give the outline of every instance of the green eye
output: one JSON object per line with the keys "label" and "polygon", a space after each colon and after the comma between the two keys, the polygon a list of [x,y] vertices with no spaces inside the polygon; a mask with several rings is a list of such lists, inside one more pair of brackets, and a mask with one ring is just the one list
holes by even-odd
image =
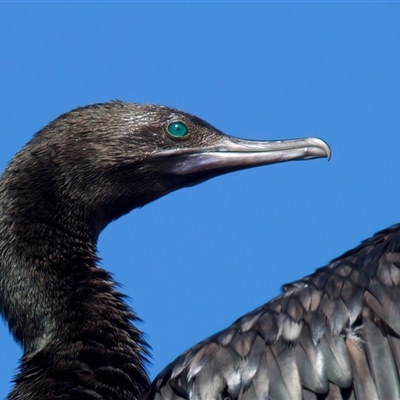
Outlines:
{"label": "green eye", "polygon": [[188,134],[188,130],[187,126],[183,123],[178,121],[179,122],[174,122],[168,125],[167,132],[173,137],[177,138],[181,138],[187,135]]}

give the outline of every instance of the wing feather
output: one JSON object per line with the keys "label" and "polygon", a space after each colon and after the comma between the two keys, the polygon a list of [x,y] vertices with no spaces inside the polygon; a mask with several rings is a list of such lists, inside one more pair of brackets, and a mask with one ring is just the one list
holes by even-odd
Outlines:
{"label": "wing feather", "polygon": [[346,400],[359,400],[400,399],[400,224],[377,234],[360,245],[304,279],[283,286],[283,294],[239,319],[228,328],[212,336],[189,350],[168,366],[155,380],[142,399],[173,400],[268,400]]}

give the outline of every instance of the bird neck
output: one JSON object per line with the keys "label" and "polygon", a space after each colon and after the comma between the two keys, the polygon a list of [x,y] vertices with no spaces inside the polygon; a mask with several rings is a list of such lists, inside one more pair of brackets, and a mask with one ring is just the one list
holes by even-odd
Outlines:
{"label": "bird neck", "polygon": [[91,235],[79,209],[75,209],[77,218],[70,216],[66,222],[57,211],[47,212],[41,208],[31,209],[17,204],[3,192],[0,201],[0,303],[1,311],[15,339],[22,345],[24,352],[21,362],[20,371],[15,380],[16,385],[10,395],[10,399],[22,398],[33,399],[56,398],[56,394],[64,393],[64,398],[81,398],[136,399],[148,384],[148,380],[145,368],[147,347],[141,332],[135,325],[138,321],[137,317],[125,303],[123,295],[115,290],[115,284],[109,273],[97,266],[96,247],[97,235]]}

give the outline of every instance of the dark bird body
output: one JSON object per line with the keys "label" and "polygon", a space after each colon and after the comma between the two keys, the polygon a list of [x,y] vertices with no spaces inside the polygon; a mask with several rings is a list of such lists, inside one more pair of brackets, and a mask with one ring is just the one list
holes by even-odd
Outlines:
{"label": "dark bird body", "polygon": [[174,190],[199,183],[218,175],[248,167],[284,161],[329,156],[329,147],[319,139],[262,142],[246,141],[229,137],[197,117],[167,107],[114,102],[79,108],[61,116],[42,129],[11,161],[0,180],[0,309],[12,334],[23,349],[21,363],[9,399],[137,399],[149,383],[145,368],[149,350],[137,325],[138,318],[125,303],[123,295],[116,291],[115,285],[109,273],[97,266],[96,246],[98,235],[107,224],[133,209],[144,205]]}
{"label": "dark bird body", "polygon": [[137,325],[138,318],[126,304],[109,274],[97,266],[96,245],[99,233],[109,222],[174,190],[199,183],[215,176],[243,168],[283,161],[329,156],[328,146],[318,139],[266,142],[242,141],[225,135],[197,117],[165,107],[115,102],[76,109],[60,117],[41,130],[9,164],[0,180],[0,308],[14,337],[22,345],[24,352],[10,399],[137,399],[142,393],[142,399],[305,399],[400,399],[400,224],[382,231],[304,279],[285,286],[281,295],[238,320],[231,326],[193,347],[168,366],[150,386],[145,368],[149,349]]}
{"label": "dark bird body", "polygon": [[400,399],[400,224],[382,231],[304,279],[284,286],[282,294],[265,305],[242,317],[231,326],[193,347],[168,366],[150,386],[145,368],[149,349],[137,325],[138,318],[126,304],[109,274],[97,266],[96,245],[99,233],[109,222],[174,190],[199,183],[215,176],[243,168],[283,161],[329,156],[328,146],[318,139],[266,142],[242,141],[225,135],[197,117],[165,107],[114,102],[76,109],[60,117],[41,130],[9,164],[0,180],[0,308],[14,337],[22,345],[24,352],[10,399],[136,399],[142,394],[141,399],[314,399]]}

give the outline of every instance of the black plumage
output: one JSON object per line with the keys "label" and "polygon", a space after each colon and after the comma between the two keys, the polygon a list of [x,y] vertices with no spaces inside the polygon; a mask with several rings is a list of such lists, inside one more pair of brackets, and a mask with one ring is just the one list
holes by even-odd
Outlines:
{"label": "black plumage", "polygon": [[[216,334],[189,350],[168,366],[155,380],[143,398],[148,399],[315,399],[400,399],[400,393],[400,285],[400,225],[396,225],[377,234],[309,276],[283,287],[283,293],[268,303],[239,319],[230,327]],[[213,385],[205,385],[212,376]]]}
{"label": "black plumage", "polygon": [[[124,302],[124,296],[116,290],[111,275],[97,266],[96,245],[99,233],[111,221],[174,190],[199,183],[218,175],[253,166],[285,161],[329,156],[329,148],[322,140],[312,138],[287,141],[263,142],[244,141],[227,136],[199,118],[168,107],[111,102],[79,108],[61,116],[40,131],[11,161],[0,180],[0,311],[8,323],[11,332],[25,351],[9,399],[136,399],[149,384],[145,366],[148,355],[148,347],[137,325],[138,317]],[[264,345],[281,338],[295,342],[302,332],[301,312],[296,314],[300,319],[296,322],[284,312],[272,314],[276,325],[272,327],[267,314],[259,328],[262,336],[251,331],[256,319],[252,314],[244,318],[249,329],[238,335],[234,327],[221,336],[222,342],[199,345],[203,352],[196,354],[191,350],[186,357],[191,369],[189,377],[196,376],[196,391],[204,398],[210,398],[210,390],[217,395],[232,393],[238,397],[243,391],[242,381],[257,391],[265,389],[250,384],[257,379],[261,381],[270,366],[289,362],[276,379],[287,379],[293,359],[285,350],[287,344],[281,340],[279,348]],[[190,392],[191,381],[184,378],[185,368],[178,362],[176,367],[182,371],[182,386],[173,382],[174,389],[167,383],[167,391],[176,391],[184,397]],[[266,351],[262,363],[267,368],[260,370],[260,361],[251,355],[255,348]],[[280,384],[274,390],[278,393],[286,393],[289,386]],[[242,361],[237,369],[238,355]],[[296,371],[291,378],[296,383]],[[378,335],[371,327],[371,334]]]}

